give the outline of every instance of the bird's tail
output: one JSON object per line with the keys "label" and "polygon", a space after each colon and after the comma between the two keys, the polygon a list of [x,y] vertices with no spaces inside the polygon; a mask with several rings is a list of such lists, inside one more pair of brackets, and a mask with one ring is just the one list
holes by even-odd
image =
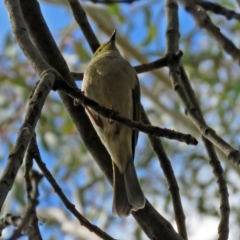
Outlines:
{"label": "bird's tail", "polygon": [[117,216],[123,217],[128,216],[131,212],[131,210],[136,210],[144,208],[145,204],[145,198],[139,183],[138,180],[133,162],[129,160],[124,174],[121,174],[118,168],[114,162],[113,163],[114,194],[113,205],[113,213],[119,215]]}
{"label": "bird's tail", "polygon": [[134,165],[133,161],[129,160],[131,161],[128,161],[124,175],[124,181],[128,200],[133,209],[133,210],[137,211],[136,210],[144,208],[146,200],[139,183]]}
{"label": "bird's tail", "polygon": [[121,217],[123,217],[127,216],[131,213],[132,207],[129,202],[128,199],[126,189],[125,187],[124,174],[121,174],[118,168],[114,162],[113,163],[113,183],[114,193],[113,204],[112,209],[113,213]]}

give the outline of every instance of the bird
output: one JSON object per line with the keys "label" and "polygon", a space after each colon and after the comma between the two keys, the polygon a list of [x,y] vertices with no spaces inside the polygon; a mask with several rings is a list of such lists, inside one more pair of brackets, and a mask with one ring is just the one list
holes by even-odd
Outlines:
{"label": "bird", "polygon": [[[109,40],[101,45],[95,52],[84,73],[82,88],[84,95],[94,100],[105,107],[110,107],[115,111],[125,117],[138,122],[140,118],[140,87],[138,78],[135,70],[127,60],[123,58],[116,45],[116,29]],[[135,148],[138,140],[138,131],[130,128],[117,121],[111,120],[100,115],[92,109],[85,106],[86,112],[101,141],[111,156],[113,168],[113,203],[112,208],[113,214],[122,217],[127,217],[131,212],[144,208],[146,200],[140,185],[138,179],[134,165]]]}

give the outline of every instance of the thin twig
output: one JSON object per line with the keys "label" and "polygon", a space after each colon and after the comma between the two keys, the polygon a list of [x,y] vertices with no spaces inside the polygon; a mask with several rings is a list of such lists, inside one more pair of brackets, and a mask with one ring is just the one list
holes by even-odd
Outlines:
{"label": "thin twig", "polygon": [[56,75],[50,72],[43,76],[42,80],[39,83],[29,103],[25,118],[21,127],[20,128],[16,142],[9,156],[7,161],[7,165],[0,179],[0,209],[1,209],[6,197],[8,193],[11,189],[17,173],[22,163],[24,155],[26,151],[28,145],[32,137],[43,106],[50,90],[52,89],[55,78]]}
{"label": "thin twig", "polygon": [[[205,122],[203,121],[194,105],[193,105],[182,84],[180,76],[179,59],[172,55],[171,58],[171,53],[174,49],[174,44],[171,43],[171,39],[175,39],[179,36],[178,32],[174,38],[173,32],[170,28],[170,31],[167,30],[166,34],[167,38],[167,43],[169,54],[169,70],[170,70],[169,74],[172,82],[173,87],[179,97],[185,108],[186,113],[197,127],[201,133],[216,146],[227,156],[229,160],[239,168],[240,168],[240,152],[235,149],[216,134],[214,130],[207,126]],[[175,48],[176,52],[178,52],[178,48]],[[168,45],[168,41],[170,44],[172,45]]]}
{"label": "thin twig", "polygon": [[169,66],[168,65],[168,58],[169,57],[165,56],[163,58],[156,60],[152,62],[146,64],[142,64],[134,67],[135,71],[139,74],[161,68]]}
{"label": "thin twig", "polygon": [[231,40],[221,33],[220,28],[216,27],[212,22],[211,19],[206,12],[202,7],[196,4],[191,0],[178,0],[183,3],[187,11],[189,11],[194,17],[199,26],[207,31],[209,35],[210,35],[217,41],[221,48],[225,50],[226,52],[232,56],[232,58],[240,64],[240,51]]}
{"label": "thin twig", "polygon": [[[221,147],[230,148],[231,150],[231,146],[226,143],[216,135],[214,131],[209,128],[206,124],[197,101],[196,96],[190,84],[189,80],[183,67],[180,66],[179,59],[175,59],[175,61],[173,56],[173,59],[169,61],[169,66],[170,74],[173,84],[175,90],[182,101],[186,109],[186,112],[191,118],[195,124],[203,134],[203,139],[208,153],[211,160],[211,164],[214,173],[217,179],[219,186],[220,197],[221,205],[220,209],[221,213],[221,220],[219,226],[219,240],[225,240],[228,235],[229,210],[228,195],[227,187],[226,183],[222,174],[222,169],[219,161],[215,152],[214,146],[212,144],[209,140],[213,140],[212,142],[221,149]],[[168,25],[167,37],[168,49],[169,52],[178,51],[178,24],[177,20],[171,19],[171,23],[176,23],[171,26]],[[173,10],[170,17],[178,19],[177,13]],[[171,43],[171,39],[174,39],[176,43],[175,44]],[[217,144],[219,139],[221,144]],[[204,127],[206,127],[205,130],[207,131],[203,131]],[[232,151],[235,153],[235,150]],[[239,152],[238,157],[239,159]],[[211,134],[208,133],[211,132]]]}
{"label": "thin twig", "polygon": [[218,231],[219,237],[218,235],[218,240],[226,240],[228,239],[229,231],[229,219],[230,209],[228,197],[229,197],[227,186],[225,179],[224,180],[223,170],[217,156],[214,148],[209,140],[204,137],[202,138],[208,153],[210,159],[210,163],[213,169],[214,174],[217,179],[218,186],[220,198],[220,211],[221,215],[220,222],[218,227]]}
{"label": "thin twig", "polygon": [[[165,56],[162,58],[149,63],[145,64],[138,65],[134,67],[135,71],[139,74],[143,73],[168,66],[168,56]],[[84,73],[71,72],[72,75],[75,80],[81,81],[84,77]],[[177,52],[176,54],[178,54]]]}
{"label": "thin twig", "polygon": [[[186,230],[185,221],[185,215],[183,209],[179,192],[179,189],[177,181],[175,177],[173,169],[166,153],[163,147],[162,143],[160,139],[154,136],[148,135],[150,141],[154,151],[156,154],[159,160],[160,164],[162,168],[168,184],[168,188],[172,198],[173,205],[175,217],[178,228],[179,229],[184,229],[182,230],[183,232],[185,228]],[[143,106],[141,106],[141,120],[142,122],[147,124],[151,124],[143,108]]]}
{"label": "thin twig", "polygon": [[38,87],[36,93],[30,102],[25,119],[21,127],[18,135],[17,140],[11,153],[9,156],[7,165],[0,180],[0,209],[1,209],[6,197],[12,186],[17,173],[22,163],[24,154],[33,134],[33,132],[40,114],[42,107],[47,96],[49,92],[53,85],[55,78],[55,74],[52,74],[53,70],[45,61],[40,55],[32,43],[26,30],[26,27],[23,19],[22,14],[19,3],[19,1],[11,0],[5,0],[5,4],[9,13],[10,20],[15,37],[17,42],[30,62],[37,72],[42,79],[41,83]]}
{"label": "thin twig", "polygon": [[101,115],[107,118],[118,121],[127,126],[134,129],[147,133],[151,135],[162,137],[165,137],[169,139],[174,139],[188,144],[197,145],[198,141],[189,134],[184,134],[179,132],[175,132],[174,130],[165,129],[154,126],[143,124],[139,122],[131,120],[122,116],[116,111],[112,109],[109,109],[103,106],[102,106],[93,100],[85,96],[77,90],[73,88],[65,82],[63,81],[57,81],[54,86],[54,90],[57,90],[62,91],[67,94],[73,98],[78,100],[79,102],[80,103],[91,108]]}
{"label": "thin twig", "polygon": [[[222,168],[217,156],[214,146],[206,137],[202,136],[203,141],[210,159],[210,163],[214,174],[217,179],[218,186],[220,197],[220,209],[221,217],[218,229],[219,236],[218,240],[223,240],[228,239],[229,229],[229,214],[230,210],[228,196],[227,184],[224,178]],[[202,113],[195,94],[191,86],[190,82],[186,73],[183,67],[181,65],[180,70],[181,80],[186,92],[188,95],[191,101],[198,113],[203,122],[205,123]]]}
{"label": "thin twig", "polygon": [[40,234],[39,236],[39,228],[35,229],[33,227],[30,223],[32,219],[32,218],[36,216],[36,207],[38,203],[37,196],[38,198],[38,185],[41,179],[42,179],[42,175],[35,171],[31,169],[27,172],[28,177],[27,175],[26,179],[27,178],[29,182],[28,182],[30,189],[27,190],[29,190],[28,207],[24,217],[22,219],[20,224],[16,230],[13,233],[9,240],[13,240],[18,239],[22,234],[23,233],[27,234],[31,240],[38,240],[42,239]]}
{"label": "thin twig", "polygon": [[235,11],[222,6],[222,5],[208,1],[197,1],[197,4],[204,8],[206,11],[210,11],[216,14],[222,15],[226,17],[228,20],[235,19],[239,21],[240,21],[240,13],[235,12]]}
{"label": "thin twig", "polygon": [[197,127],[201,133],[205,137],[209,140],[217,147],[227,156],[229,160],[239,168],[240,168],[240,152],[234,148],[217,135],[215,131],[208,126],[199,112],[199,108],[197,104],[193,104],[192,100],[189,99],[190,94],[186,94],[186,89],[185,87],[183,91],[183,86],[181,81],[179,78],[179,74],[181,74],[181,79],[186,78],[186,73],[182,72],[181,68],[180,67],[180,72],[173,74],[175,73],[172,74],[174,81],[175,88],[174,88],[180,98],[186,109],[186,113]]}
{"label": "thin twig", "polygon": [[81,225],[85,226],[90,232],[93,232],[98,236],[103,239],[108,240],[115,240],[112,237],[103,231],[98,227],[92,224],[79,212],[77,210],[75,207],[68,199],[64,194],[62,190],[55,180],[51,173],[50,172],[47,168],[45,164],[42,160],[37,144],[36,139],[33,139],[35,148],[34,158],[39,167],[44,175],[52,186],[55,191],[66,207],[79,221]]}
{"label": "thin twig", "polygon": [[[42,179],[42,175],[32,170],[34,153],[34,143],[33,139],[36,139],[34,135],[28,147],[25,158],[25,178],[27,194],[28,202],[28,211],[31,215],[30,216],[29,224],[31,227],[31,231],[28,231],[27,234],[31,240],[40,240],[42,239],[41,234],[39,228],[39,223],[36,211],[36,206],[38,203],[37,199],[38,193],[38,181]],[[25,217],[26,219],[27,217],[27,212]]]}
{"label": "thin twig", "polygon": [[75,19],[81,29],[91,48],[92,52],[95,52],[100,45],[88,21],[87,16],[84,10],[78,0],[68,0],[68,2],[70,6]]}
{"label": "thin twig", "polygon": [[[180,60],[180,58],[175,56],[174,59],[177,61],[172,61],[171,54],[179,51],[179,40],[180,36],[179,29],[178,10],[178,6],[176,0],[165,0],[165,9],[167,20],[166,38],[167,44],[167,54],[169,54],[169,59],[168,63],[169,68],[169,72],[170,78],[171,76],[174,82],[175,77],[172,76],[178,76],[177,80],[180,80],[178,75],[174,73],[178,72],[178,64]],[[174,212],[176,217],[178,214],[178,212],[175,212],[177,210],[180,210],[180,216],[176,218],[176,221],[178,229],[179,234],[186,240],[188,239],[186,227],[185,222],[185,216],[182,208],[176,209],[178,208],[176,208]],[[173,85],[176,91],[176,89],[175,84],[173,81]]]}

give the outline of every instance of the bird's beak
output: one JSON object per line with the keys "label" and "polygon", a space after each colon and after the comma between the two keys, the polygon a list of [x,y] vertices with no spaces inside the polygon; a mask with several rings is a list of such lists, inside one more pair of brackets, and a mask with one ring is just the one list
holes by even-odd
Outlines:
{"label": "bird's beak", "polygon": [[112,34],[110,38],[109,42],[115,42],[115,38],[117,30],[115,29]]}

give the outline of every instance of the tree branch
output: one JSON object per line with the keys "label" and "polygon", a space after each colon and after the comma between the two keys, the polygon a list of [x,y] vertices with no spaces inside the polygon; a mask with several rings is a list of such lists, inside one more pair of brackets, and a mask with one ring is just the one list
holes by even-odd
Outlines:
{"label": "tree branch", "polygon": [[41,77],[47,71],[54,71],[54,69],[50,67],[47,63],[42,57],[36,49],[29,37],[26,27],[18,0],[5,0],[5,4],[7,8],[8,11],[11,24],[13,33],[16,41],[26,57],[36,71],[39,76]]}
{"label": "tree branch", "polygon": [[223,240],[228,239],[229,231],[229,216],[230,212],[229,201],[228,197],[229,197],[228,191],[227,184],[224,178],[223,171],[223,170],[217,156],[214,148],[209,140],[204,137],[202,138],[208,153],[210,159],[210,163],[212,167],[213,171],[214,174],[217,179],[219,195],[220,195],[220,215],[221,213],[220,222],[218,228],[218,236],[219,234],[218,240]]}
{"label": "tree branch", "polygon": [[98,40],[91,27],[88,21],[87,16],[84,10],[78,0],[68,0],[68,2],[70,6],[75,19],[82,31],[88,43],[91,48],[92,52],[94,53],[100,45]]}
{"label": "tree branch", "polygon": [[32,137],[43,106],[48,95],[53,86],[55,79],[55,74],[51,73],[46,73],[38,85],[29,103],[25,118],[21,127],[20,128],[16,142],[9,156],[7,161],[7,165],[0,179],[0,209],[1,209],[6,197],[8,193],[11,189],[18,171],[22,163],[24,155],[26,151],[28,145]]}
{"label": "tree branch", "polygon": [[29,143],[31,139],[38,119],[42,108],[46,98],[49,92],[52,88],[55,80],[56,71],[48,65],[42,57],[38,53],[31,41],[27,32],[26,31],[26,27],[23,19],[21,10],[18,1],[12,0],[5,0],[5,4],[9,13],[10,20],[15,37],[16,40],[23,52],[38,74],[42,79],[39,85],[36,90],[34,95],[29,104],[26,116],[18,134],[17,140],[11,153],[8,158],[7,166],[5,168],[0,180],[0,209],[1,209],[6,197],[12,186],[17,173],[22,163],[24,154]]}
{"label": "tree branch", "polygon": [[114,240],[112,237],[103,231],[98,227],[92,224],[79,212],[77,210],[74,205],[70,202],[64,194],[62,190],[55,180],[50,172],[47,168],[45,164],[42,160],[37,144],[35,137],[32,141],[33,141],[34,149],[34,158],[39,167],[44,175],[52,186],[55,191],[66,207],[79,221],[81,225],[85,226],[90,232],[93,232],[98,236],[103,239],[108,240]]}
{"label": "tree branch", "polygon": [[[172,31],[167,30],[166,34],[167,38],[167,43],[170,42],[168,45],[169,57],[169,67],[170,73],[169,73],[173,86],[175,92],[176,92],[184,106],[186,110],[185,111],[186,113],[197,127],[201,133],[224,153],[228,158],[232,162],[240,169],[240,152],[236,150],[232,147],[215,133],[215,131],[208,126],[206,124],[199,115],[198,111],[189,98],[188,94],[187,94],[185,89],[182,84],[180,76],[180,71],[179,66],[180,68],[179,58],[173,57],[173,54],[171,58],[171,51],[174,51],[174,44],[171,44],[171,39],[175,39],[180,34],[178,32],[174,38]],[[175,49],[178,53],[178,48]]]}
{"label": "tree branch", "polygon": [[[214,146],[206,137],[202,136],[203,141],[208,154],[210,159],[210,164],[213,170],[213,172],[216,178],[217,178],[218,188],[220,196],[220,209],[221,217],[218,229],[219,236],[219,240],[223,240],[228,239],[229,229],[229,214],[230,210],[228,196],[227,184],[224,178],[223,174],[223,170],[216,154]],[[183,67],[181,65],[180,69],[180,73],[182,82],[185,89],[190,99],[197,111],[200,117],[204,123],[206,123],[205,122],[195,94],[192,88],[189,80],[185,71]]]}
{"label": "tree branch", "polygon": [[30,170],[26,173],[26,177],[28,184],[28,195],[29,193],[28,200],[28,207],[24,217],[22,218],[21,222],[18,227],[13,233],[9,240],[13,240],[18,239],[23,234],[21,233],[26,233],[29,237],[29,239],[34,240],[38,240],[42,239],[39,230],[38,226],[37,225],[37,229],[33,226],[31,225],[32,219],[36,217],[36,207],[38,203],[37,196],[38,198],[38,185],[41,179],[42,179],[42,175],[37,172],[32,170],[33,169],[28,169]]}
{"label": "tree branch", "polygon": [[240,14],[236,12],[235,11],[222,6],[220,4],[207,1],[198,1],[197,4],[204,8],[206,11],[210,11],[216,14],[222,15],[226,17],[228,20],[235,19],[239,21],[240,21]]}
{"label": "tree branch", "polygon": [[[145,64],[138,65],[134,67],[135,71],[139,74],[143,73],[157,69],[165,67],[168,65],[168,56],[165,56],[162,58],[149,63]],[[81,73],[71,72],[72,76],[73,76],[74,80],[78,80],[82,81],[84,77],[84,73]],[[180,53],[176,53],[176,55],[178,54]]]}
{"label": "tree branch", "polygon": [[240,50],[236,47],[234,43],[223,34],[221,33],[220,28],[216,27],[212,22],[211,19],[206,12],[202,7],[196,4],[194,4],[192,0],[180,0],[183,4],[185,6],[186,10],[190,12],[194,17],[199,26],[207,31],[209,35],[211,35],[218,43],[221,48],[226,52],[232,56],[232,58],[240,64]]}
{"label": "tree branch", "polygon": [[78,100],[82,105],[90,107],[102,116],[103,116],[110,119],[115,120],[131,128],[153,135],[161,137],[165,137],[169,139],[174,139],[188,144],[197,145],[198,141],[189,134],[185,134],[178,132],[173,131],[175,130],[164,129],[154,126],[143,124],[139,122],[132,120],[126,118],[122,116],[116,111],[112,109],[109,109],[99,104],[93,100],[85,96],[83,95],[85,94],[80,93],[78,89],[77,90],[73,88],[65,82],[63,81],[56,81],[54,86],[54,90],[58,90],[63,92],[67,94],[73,98]]}
{"label": "tree branch", "polygon": [[[174,212],[175,217],[179,233],[180,232],[186,232],[185,219],[185,215],[183,209],[179,192],[179,189],[177,181],[175,177],[173,169],[166,153],[164,149],[162,144],[161,139],[154,136],[148,135],[149,139],[154,151],[156,154],[158,158],[168,184],[168,188],[171,195],[173,204]],[[142,122],[147,124],[151,124],[144,110],[143,106],[141,106],[141,120]],[[184,236],[185,238],[186,240],[186,236]]]}
{"label": "tree branch", "polygon": [[[175,74],[178,69],[178,64],[180,60],[179,56],[173,58],[177,61],[176,62],[172,61],[171,58],[171,54],[179,51],[179,41],[180,35],[179,31],[178,10],[178,6],[176,0],[165,0],[165,8],[167,20],[166,38],[167,46],[167,55],[169,55],[168,68],[169,66],[169,74],[173,81],[173,86],[175,85],[174,81],[176,81],[180,82],[179,76]],[[176,217],[176,221],[178,229],[179,234],[186,240],[188,239],[186,227],[185,222],[185,216],[181,205],[177,204],[174,213],[175,211],[175,216],[178,215],[177,209],[179,212],[180,216]],[[181,203],[179,194],[176,194],[177,200]],[[177,79],[174,78],[177,77]],[[177,185],[176,188],[178,188]],[[177,208],[178,205],[179,208]],[[183,87],[182,90],[183,92]]]}
{"label": "tree branch", "polygon": [[[228,238],[229,207],[227,186],[223,176],[222,168],[215,152],[214,145],[208,140],[212,140],[213,143],[220,148],[223,147],[232,149],[231,146],[226,143],[216,135],[214,131],[209,128],[206,124],[197,101],[196,96],[191,86],[188,78],[183,67],[179,63],[179,59],[174,59],[169,61],[169,65],[170,75],[173,83],[174,89],[182,101],[186,109],[186,112],[191,118],[195,124],[199,129],[203,135],[203,140],[208,153],[211,160],[210,163],[213,169],[213,171],[218,180],[221,203],[220,212],[221,210],[221,220],[219,226],[219,240]],[[175,11],[173,9],[172,16],[176,20],[170,20],[171,26],[168,25],[166,37],[167,37],[168,49],[169,52],[174,51],[178,51],[178,23],[177,21],[178,17]],[[238,165],[239,167],[240,154],[238,153]],[[207,129],[210,129],[211,134],[209,134]],[[171,43],[171,38],[175,43]],[[233,149],[233,153],[237,152]],[[206,127],[204,132],[203,130],[205,126]],[[221,144],[218,144],[220,139]]]}

